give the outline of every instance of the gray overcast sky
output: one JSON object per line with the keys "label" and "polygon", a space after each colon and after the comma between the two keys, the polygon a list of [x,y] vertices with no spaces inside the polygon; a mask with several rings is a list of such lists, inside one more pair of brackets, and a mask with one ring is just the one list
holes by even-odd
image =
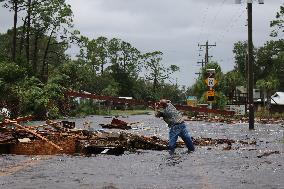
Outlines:
{"label": "gray overcast sky", "polygon": [[[217,44],[217,46],[210,49],[209,54],[213,56],[212,60],[218,61],[224,72],[232,70],[234,65],[233,54],[232,52],[233,44],[239,40],[247,40],[247,35],[246,20],[247,16],[245,3],[239,4],[234,4],[236,0],[66,0],[72,7],[75,19],[75,26],[82,34],[92,38],[103,36],[110,38],[115,37],[129,42],[138,49],[143,52],[148,52],[156,50],[161,50],[164,54],[163,62],[168,65],[175,64],[181,68],[181,71],[172,76],[178,80],[179,84],[188,86],[192,85],[197,77],[195,73],[199,71],[200,67],[196,62],[201,60],[204,56],[204,52],[201,52],[202,57],[199,56],[198,43],[203,44],[208,40],[210,44]],[[275,18],[276,13],[284,2],[283,0],[266,0],[264,5],[259,5],[256,0],[253,6],[253,29],[254,35],[253,39],[255,46],[263,45],[265,41],[270,40],[269,34],[271,30],[269,26],[271,20]],[[8,11],[0,7],[0,32],[2,33],[12,26],[12,17]],[[74,56],[75,51],[69,51]]]}

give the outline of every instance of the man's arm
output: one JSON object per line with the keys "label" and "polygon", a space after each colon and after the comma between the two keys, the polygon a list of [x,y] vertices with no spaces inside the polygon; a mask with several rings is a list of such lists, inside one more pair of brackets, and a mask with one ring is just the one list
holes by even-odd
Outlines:
{"label": "man's arm", "polygon": [[155,113],[155,117],[163,117],[164,116],[163,112],[159,111],[156,111]]}

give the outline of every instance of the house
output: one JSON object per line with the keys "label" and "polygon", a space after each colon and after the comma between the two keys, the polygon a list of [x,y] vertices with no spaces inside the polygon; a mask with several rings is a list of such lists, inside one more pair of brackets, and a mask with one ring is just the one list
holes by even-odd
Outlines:
{"label": "house", "polygon": [[283,113],[284,111],[284,92],[276,92],[275,94],[271,96],[271,111],[276,112]]}
{"label": "house", "polygon": [[[235,89],[234,94],[230,94],[232,95],[230,98],[231,101],[228,103],[231,104],[243,105],[246,104],[248,101],[248,95],[246,87],[242,86],[237,86]],[[261,93],[259,89],[253,89],[253,100],[256,104],[257,102],[257,100],[261,98]]]}

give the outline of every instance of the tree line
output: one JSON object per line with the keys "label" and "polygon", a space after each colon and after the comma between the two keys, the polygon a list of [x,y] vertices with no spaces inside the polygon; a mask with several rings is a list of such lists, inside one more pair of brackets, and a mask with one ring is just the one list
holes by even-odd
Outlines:
{"label": "tree line", "polygon": [[[170,99],[176,102],[182,101],[185,97],[185,88],[181,88],[178,84],[170,82],[172,73],[179,71],[179,67],[175,65],[166,66],[162,61],[163,57],[163,53],[159,51],[147,52],[142,52],[130,43],[117,38],[108,39],[102,36],[92,39],[82,35],[74,28],[72,7],[64,0],[0,0],[0,5],[8,9],[13,13],[13,27],[6,32],[0,35],[0,107],[6,107],[11,110],[12,116],[16,116],[30,114],[35,114],[41,117],[45,116],[47,112],[54,117],[61,115],[69,115],[75,107],[64,95],[65,91],[69,90],[86,91],[100,95],[117,96],[130,96],[137,99],[156,100],[162,97]],[[75,45],[79,47],[80,51],[76,57],[70,57],[66,52],[70,47],[70,45]]]}
{"label": "tree line", "polygon": [[[216,78],[219,82],[215,89],[216,95],[214,106],[220,108],[224,107],[235,92],[237,86],[242,85],[246,86],[246,70],[247,42],[239,41],[234,44],[235,66],[233,70],[224,74],[218,62],[211,62],[201,69],[202,73],[193,86],[186,89],[185,86],[180,86],[172,81],[171,74],[180,70],[175,64],[167,66],[163,62],[163,55],[162,51],[142,52],[130,43],[118,38],[109,39],[103,36],[92,39],[82,35],[74,26],[72,7],[64,0],[0,0],[0,5],[13,12],[13,27],[6,32],[0,35],[0,107],[7,107],[14,117],[21,115],[32,114],[44,117],[47,112],[54,117],[74,114],[74,110],[85,111],[84,107],[79,108],[64,95],[67,90],[86,91],[100,95],[117,96],[130,96],[137,99],[156,100],[163,97],[171,100],[175,103],[184,103],[187,95],[197,96],[200,103],[206,103],[206,94],[207,88],[204,82],[206,69],[213,68],[217,71]],[[280,11],[276,13],[276,19],[271,21],[272,35],[276,40],[269,41],[262,46],[254,49],[254,81],[256,86],[262,90],[270,93],[276,90],[283,91],[284,83],[283,71],[284,67],[284,45],[282,37],[283,33],[283,24],[284,6],[280,6]],[[66,52],[72,45],[77,45],[80,50],[76,57],[70,57]]]}

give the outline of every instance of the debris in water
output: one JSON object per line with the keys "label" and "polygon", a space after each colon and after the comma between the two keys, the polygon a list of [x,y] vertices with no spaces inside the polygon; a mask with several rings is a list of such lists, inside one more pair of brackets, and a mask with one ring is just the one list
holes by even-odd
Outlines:
{"label": "debris in water", "polygon": [[261,155],[256,156],[259,158],[260,158],[269,156],[273,154],[280,154],[280,152],[278,151],[273,151],[271,152],[266,152]]}
{"label": "debris in water", "polygon": [[124,121],[114,118],[113,118],[110,124],[99,124],[103,127],[102,128],[114,129],[118,129],[127,130],[131,129],[131,126],[128,126],[128,123]]}

